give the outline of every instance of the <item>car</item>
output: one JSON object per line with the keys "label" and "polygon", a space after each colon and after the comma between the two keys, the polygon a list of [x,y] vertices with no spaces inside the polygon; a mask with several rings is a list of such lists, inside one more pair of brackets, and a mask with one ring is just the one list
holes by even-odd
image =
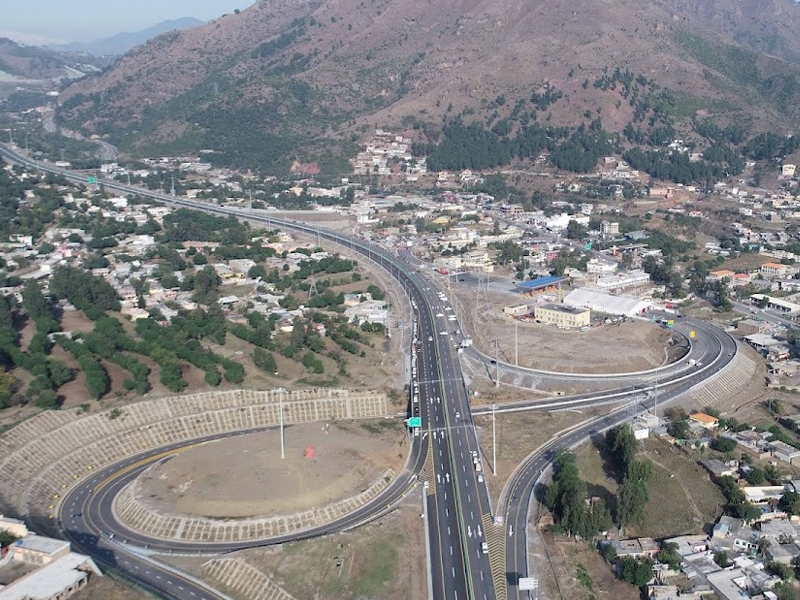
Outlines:
{"label": "car", "polygon": [[432,336],[428,336],[428,341],[431,342],[433,341],[433,337]]}
{"label": "car", "polygon": [[482,483],[484,482],[484,478],[482,474],[478,474],[477,477],[477,479],[478,483]]}
{"label": "car", "polygon": [[460,412],[457,411],[455,414],[455,418],[458,419],[460,418]]}

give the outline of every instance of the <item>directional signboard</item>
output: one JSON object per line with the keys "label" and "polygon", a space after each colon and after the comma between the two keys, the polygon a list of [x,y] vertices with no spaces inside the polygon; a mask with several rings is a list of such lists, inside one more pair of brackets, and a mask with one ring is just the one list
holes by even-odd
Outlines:
{"label": "directional signboard", "polygon": [[538,578],[519,578],[518,582],[518,586],[520,591],[533,591],[538,589],[539,585]]}
{"label": "directional signboard", "polygon": [[421,426],[421,417],[412,417],[407,420],[409,428],[420,428]]}
{"label": "directional signboard", "polygon": [[89,177],[87,181],[89,185],[92,185],[96,183],[96,178],[94,177]]}

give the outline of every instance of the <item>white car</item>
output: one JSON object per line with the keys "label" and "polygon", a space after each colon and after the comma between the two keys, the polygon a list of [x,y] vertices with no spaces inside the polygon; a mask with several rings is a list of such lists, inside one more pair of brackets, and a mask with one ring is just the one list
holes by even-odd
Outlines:
{"label": "white car", "polygon": [[432,336],[428,336],[428,340],[429,342],[433,341],[433,337]]}

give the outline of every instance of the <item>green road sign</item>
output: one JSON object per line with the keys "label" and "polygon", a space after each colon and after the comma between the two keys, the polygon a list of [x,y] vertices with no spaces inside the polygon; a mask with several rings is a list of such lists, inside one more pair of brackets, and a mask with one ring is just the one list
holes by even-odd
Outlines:
{"label": "green road sign", "polygon": [[590,243],[586,243],[585,246],[585,250],[591,250],[592,248],[592,244]]}
{"label": "green road sign", "polygon": [[88,180],[88,184],[90,184],[91,185],[96,183],[96,178],[94,177],[89,177]]}
{"label": "green road sign", "polygon": [[412,428],[420,428],[421,426],[421,417],[412,417],[408,419],[408,426]]}

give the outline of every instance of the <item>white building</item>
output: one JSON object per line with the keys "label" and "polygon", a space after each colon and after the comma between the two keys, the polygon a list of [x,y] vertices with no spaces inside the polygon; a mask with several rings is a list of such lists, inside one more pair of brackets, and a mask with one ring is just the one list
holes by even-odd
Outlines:
{"label": "white building", "polygon": [[613,315],[638,316],[642,314],[651,307],[651,303],[637,298],[625,296],[615,296],[587,288],[578,288],[569,293],[564,300],[564,304],[578,308],[588,308],[593,311]]}

